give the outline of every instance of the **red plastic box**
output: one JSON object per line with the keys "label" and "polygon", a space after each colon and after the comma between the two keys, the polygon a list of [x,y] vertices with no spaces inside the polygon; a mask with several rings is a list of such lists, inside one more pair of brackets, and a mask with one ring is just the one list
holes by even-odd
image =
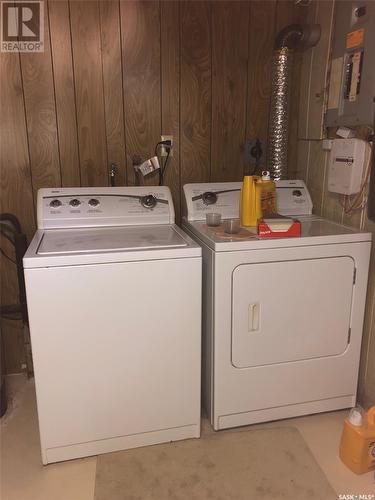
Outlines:
{"label": "red plastic box", "polygon": [[258,223],[258,236],[262,238],[280,238],[293,237],[297,237],[301,235],[301,223],[297,220],[293,220],[288,230],[284,231],[273,231],[265,221],[261,219]]}

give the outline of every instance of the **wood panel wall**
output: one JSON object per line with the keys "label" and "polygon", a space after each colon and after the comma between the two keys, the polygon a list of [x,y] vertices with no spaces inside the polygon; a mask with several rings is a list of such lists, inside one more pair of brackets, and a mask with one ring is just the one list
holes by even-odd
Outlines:
{"label": "wood panel wall", "polygon": [[[37,190],[43,187],[108,185],[108,170],[111,163],[119,164],[118,183],[132,185],[134,181],[132,158],[135,153],[146,159],[151,156],[161,134],[174,135],[174,149],[165,181],[171,187],[178,219],[181,212],[181,187],[186,182],[241,180],[244,167],[244,146],[247,140],[258,136],[265,141],[267,135],[270,88],[270,67],[273,41],[279,28],[305,17],[305,7],[296,7],[293,0],[243,1],[80,1],[48,0],[45,4],[45,52],[41,54],[0,54],[1,99],[1,211],[15,213],[30,239],[35,229],[35,203]],[[4,320],[2,324],[8,372],[18,371],[23,360],[20,324]],[[15,271],[10,263],[2,258],[2,303],[13,303],[17,298]],[[152,184],[158,181],[154,178],[146,178],[145,183]],[[296,78],[294,92],[299,89]]]}

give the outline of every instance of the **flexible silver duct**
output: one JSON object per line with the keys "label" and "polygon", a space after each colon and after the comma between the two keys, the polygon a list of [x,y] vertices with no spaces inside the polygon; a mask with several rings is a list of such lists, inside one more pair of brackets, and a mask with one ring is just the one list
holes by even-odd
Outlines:
{"label": "flexible silver duct", "polygon": [[273,179],[278,180],[286,177],[287,167],[288,135],[290,82],[293,52],[287,47],[283,47],[274,51],[272,63],[272,80],[271,97],[270,120],[268,142],[268,169]]}
{"label": "flexible silver duct", "polygon": [[293,64],[293,48],[298,46],[305,48],[314,46],[320,40],[320,25],[290,25],[279,32],[275,42],[275,47],[272,62],[271,102],[270,107],[269,127],[267,156],[268,168],[274,180],[279,180],[287,177],[288,165],[288,136],[290,89],[290,83]]}

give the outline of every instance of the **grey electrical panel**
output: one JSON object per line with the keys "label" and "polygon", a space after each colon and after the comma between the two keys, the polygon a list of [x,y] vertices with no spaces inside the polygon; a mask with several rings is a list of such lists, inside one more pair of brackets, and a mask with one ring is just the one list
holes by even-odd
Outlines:
{"label": "grey electrical panel", "polygon": [[329,94],[326,117],[326,126],[339,126],[372,125],[374,121],[375,71],[375,0],[361,1],[341,1],[336,2],[332,57],[330,75]]}

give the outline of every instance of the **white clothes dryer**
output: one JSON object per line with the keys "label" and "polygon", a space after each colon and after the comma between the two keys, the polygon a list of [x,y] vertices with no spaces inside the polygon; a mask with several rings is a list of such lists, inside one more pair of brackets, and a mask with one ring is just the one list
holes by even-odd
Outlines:
{"label": "white clothes dryer", "polygon": [[303,181],[279,181],[277,185],[278,213],[285,215],[294,215],[302,221],[302,236],[293,238],[259,239],[255,230],[243,231],[238,235],[225,234],[220,228],[208,227],[205,222],[206,212],[220,212],[223,219],[239,217],[239,194],[242,183],[187,184],[183,187],[188,211],[182,227],[203,247],[203,404],[215,430],[348,407],[355,405],[371,241],[371,234],[340,225],[312,215],[312,203],[307,189]]}

